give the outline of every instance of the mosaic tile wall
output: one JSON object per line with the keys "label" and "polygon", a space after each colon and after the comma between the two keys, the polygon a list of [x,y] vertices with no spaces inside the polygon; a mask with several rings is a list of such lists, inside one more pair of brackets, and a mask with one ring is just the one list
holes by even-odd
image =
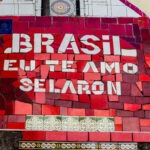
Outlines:
{"label": "mosaic tile wall", "polygon": [[[101,117],[114,118],[114,124],[104,130],[98,130],[96,126],[94,134],[99,134],[108,131],[150,132],[150,95],[149,91],[150,83],[149,71],[150,63],[150,51],[149,47],[150,43],[149,18],[101,18],[47,17],[2,17],[0,21],[0,78],[0,129],[26,129],[39,130],[43,123],[43,130],[56,130],[49,127],[50,117],[59,122],[57,118],[61,121],[58,131],[60,132],[53,131],[59,140],[58,134],[66,135],[70,133],[64,131],[62,124],[64,116],[68,117],[72,120],[79,118],[79,123],[83,119],[87,123],[92,116],[99,120]],[[149,140],[149,134],[142,136],[144,133],[133,134],[135,142]],[[86,132],[78,132],[74,134],[84,135],[84,140],[88,142],[88,135],[91,130],[88,127],[82,130]],[[123,139],[132,141],[131,133],[123,135]],[[102,136],[110,139],[110,132]],[[31,124],[34,119],[38,120],[36,124]],[[72,127],[67,131],[76,131]],[[56,63],[54,66],[48,63]],[[29,122],[31,126],[26,128]],[[79,126],[77,131],[81,131]],[[86,38],[89,38],[87,43]],[[40,134],[46,133],[44,131]]]}
{"label": "mosaic tile wall", "polygon": [[41,0],[0,0],[0,16],[41,16]]}

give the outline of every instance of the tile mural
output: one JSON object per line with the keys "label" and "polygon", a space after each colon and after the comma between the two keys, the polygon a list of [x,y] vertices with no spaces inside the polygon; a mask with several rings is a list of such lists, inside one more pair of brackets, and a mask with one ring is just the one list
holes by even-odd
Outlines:
{"label": "tile mural", "polygon": [[35,116],[26,116],[26,129],[29,130],[41,130],[58,131],[80,131],[103,132],[111,132],[115,130],[114,123],[114,118],[112,117],[87,117],[69,116],[37,116],[33,115]]}
{"label": "tile mural", "polygon": [[[14,129],[32,131],[42,130],[44,135],[46,131],[60,131],[56,134],[62,134],[65,136],[56,136],[46,135],[47,139],[61,138],[66,140],[66,135],[75,139],[71,141],[78,140],[77,135],[79,132],[84,141],[88,141],[88,138],[96,140],[100,138],[100,136],[95,137],[94,135],[106,133],[103,137],[110,141],[110,132],[115,131],[114,139],[138,142],[139,141],[147,141],[150,139],[148,134],[144,133],[150,131],[150,95],[149,91],[150,87],[150,74],[149,70],[150,66],[150,34],[149,18],[144,17],[136,18],[110,18],[76,17],[58,17],[54,16],[48,17],[39,17],[25,16],[19,17],[12,16],[0,18],[0,79],[0,129]],[[128,132],[135,132],[139,134],[129,134],[121,134],[117,135],[117,132],[121,133]],[[69,136],[70,132],[75,134],[75,136]],[[9,26],[9,33],[6,29],[6,26]]]}

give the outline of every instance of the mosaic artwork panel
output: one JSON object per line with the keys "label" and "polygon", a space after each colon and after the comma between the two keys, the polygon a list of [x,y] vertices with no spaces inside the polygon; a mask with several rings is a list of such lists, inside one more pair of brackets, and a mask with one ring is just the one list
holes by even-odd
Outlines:
{"label": "mosaic artwork panel", "polygon": [[76,0],[51,0],[49,1],[50,7],[50,15],[53,16],[75,16],[76,14]]}
{"label": "mosaic artwork panel", "polygon": [[47,142],[31,141],[20,141],[19,146],[20,149],[26,149],[28,148],[33,149],[31,148],[36,149],[34,148],[39,149],[41,148],[46,149],[51,149],[49,148],[56,149],[70,149],[74,150],[79,149],[86,149],[103,150],[128,150],[126,149],[131,150],[137,150],[137,143],[112,143],[114,142],[110,143],[96,143],[90,142],[92,143],[88,142],[90,143],[85,142],[81,143],[69,142]]}
{"label": "mosaic artwork panel", "polygon": [[41,130],[58,131],[90,131],[107,132],[112,132],[115,130],[114,127],[114,118],[100,117],[86,117],[70,116],[72,117],[66,116],[37,116],[33,115],[35,116],[26,116],[26,129],[29,130]]}
{"label": "mosaic artwork panel", "polygon": [[[142,132],[150,132],[150,97],[149,90],[150,86],[149,71],[150,65],[149,61],[150,55],[150,49],[149,18],[142,17],[140,18],[113,18],[53,17],[3,17],[0,22],[12,20],[11,32],[13,33],[8,34],[3,31],[0,35],[0,75],[1,79],[0,90],[0,129],[26,129],[26,118],[30,119],[28,126],[31,130],[37,130],[46,128],[49,129],[49,122],[54,122],[54,125],[50,127],[54,129],[64,130],[74,131],[79,129],[85,131],[95,131],[95,120],[85,117],[114,117],[115,131]],[[65,116],[75,116],[78,118],[71,118],[76,126],[75,128],[71,126]],[[105,127],[113,130],[110,122],[106,121]],[[64,128],[60,127],[59,122],[69,125]],[[39,124],[34,124],[34,120],[39,121]],[[90,122],[92,126],[84,126]],[[57,119],[54,116],[64,116]],[[46,116],[43,121],[41,117]],[[96,124],[100,121],[96,119]],[[81,124],[80,128],[77,124]]]}

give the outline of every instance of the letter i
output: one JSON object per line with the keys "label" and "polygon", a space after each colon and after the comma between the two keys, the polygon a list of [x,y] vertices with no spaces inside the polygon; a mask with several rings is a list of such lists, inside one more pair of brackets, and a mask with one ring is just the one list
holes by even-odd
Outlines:
{"label": "letter i", "polygon": [[[103,42],[103,54],[106,55],[110,55],[111,54],[110,49],[110,42]],[[102,38],[102,40],[109,40],[109,36],[107,35],[103,35]]]}

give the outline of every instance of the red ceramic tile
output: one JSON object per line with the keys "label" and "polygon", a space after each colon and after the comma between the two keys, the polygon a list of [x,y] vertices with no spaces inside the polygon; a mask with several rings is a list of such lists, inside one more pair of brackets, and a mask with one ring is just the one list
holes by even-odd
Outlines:
{"label": "red ceramic tile", "polygon": [[25,129],[25,123],[21,123],[17,122],[18,123],[8,123],[7,125],[7,129]]}
{"label": "red ceramic tile", "polygon": [[10,75],[10,71],[2,71],[0,72],[1,78],[17,78],[18,76],[18,72],[16,71],[11,71],[11,73]]}
{"label": "red ceramic tile", "polygon": [[46,134],[45,140],[48,141],[66,141],[67,139],[67,132],[57,131],[47,131]]}
{"label": "red ceramic tile", "polygon": [[121,35],[119,36],[123,35],[121,36],[125,35],[125,26],[123,25],[114,25],[110,24],[110,35]]}
{"label": "red ceramic tile", "polygon": [[78,95],[74,94],[61,94],[61,99],[65,100],[78,101]]}
{"label": "red ceramic tile", "polygon": [[68,112],[66,111],[68,111],[66,107],[60,107],[60,115],[67,116]]}
{"label": "red ceramic tile", "polygon": [[36,103],[45,104],[45,93],[43,92],[36,92],[35,95],[35,99]]}
{"label": "red ceramic tile", "polygon": [[140,123],[139,118],[130,117],[126,118],[128,117],[124,118],[123,119],[123,131],[140,131]]}
{"label": "red ceramic tile", "polygon": [[64,72],[49,72],[49,78],[53,78],[64,79],[66,78],[66,73]]}
{"label": "red ceramic tile", "polygon": [[94,111],[91,109],[85,109],[85,115],[88,116],[94,116]]}
{"label": "red ceramic tile", "polygon": [[89,141],[92,142],[109,142],[110,140],[110,133],[108,132],[89,132]]}
{"label": "red ceramic tile", "polygon": [[41,115],[42,113],[42,106],[39,104],[33,104],[33,115]]}
{"label": "red ceramic tile", "polygon": [[118,22],[121,24],[133,23],[133,18],[127,18],[123,17],[123,19],[121,16],[119,19],[118,17]]}
{"label": "red ceramic tile", "polygon": [[90,102],[89,95],[79,95],[79,101],[82,102]]}
{"label": "red ceramic tile", "polygon": [[15,115],[32,115],[32,105],[27,103],[25,103],[18,101],[14,101],[13,105],[14,109],[14,111],[13,111]]}
{"label": "red ceramic tile", "polygon": [[73,108],[82,108],[89,109],[90,107],[90,103],[85,103],[77,102],[73,102]]}
{"label": "red ceramic tile", "polygon": [[75,56],[75,60],[91,60],[91,56],[90,55],[78,54],[76,55]]}
{"label": "red ceramic tile", "polygon": [[84,141],[88,141],[88,132],[67,132],[67,141],[78,141],[83,142]]}
{"label": "red ceramic tile", "polygon": [[133,133],[133,141],[136,142],[150,142],[150,133]]}
{"label": "red ceramic tile", "polygon": [[96,80],[100,80],[101,78],[100,73],[85,73],[84,75],[84,79],[87,80],[94,80],[92,79]]}
{"label": "red ceramic tile", "polygon": [[110,111],[109,109],[110,117],[115,117],[116,115],[116,110],[114,109],[110,109]]}
{"label": "red ceramic tile", "polygon": [[140,81],[150,81],[150,79],[149,75],[140,75],[139,78]]}
{"label": "red ceramic tile", "polygon": [[112,131],[111,136],[111,141],[114,142],[132,142],[132,133],[124,133],[118,132],[114,133],[116,132],[113,133]]}
{"label": "red ceramic tile", "polygon": [[140,119],[140,126],[150,126],[150,119]]}
{"label": "red ceramic tile", "polygon": [[142,91],[142,82],[136,82],[136,84],[140,91]]}
{"label": "red ceramic tile", "polygon": [[122,131],[123,129],[122,125],[118,124],[115,124],[115,131]]}
{"label": "red ceramic tile", "polygon": [[102,80],[105,81],[115,81],[115,76],[113,75],[106,75],[104,76],[103,76]]}
{"label": "red ceramic tile", "polygon": [[67,60],[67,54],[51,54],[51,60]]}
{"label": "red ceramic tile", "polygon": [[100,28],[100,18],[85,18],[85,27],[88,28],[94,28],[92,29]]}
{"label": "red ceramic tile", "polygon": [[42,115],[59,115],[59,107],[52,106],[48,105],[42,105]]}
{"label": "red ceramic tile", "polygon": [[136,97],[136,103],[139,104],[148,104],[150,101],[150,97]]}
{"label": "red ceramic tile", "polygon": [[26,141],[30,140],[28,141],[33,140],[45,140],[45,133],[46,135],[45,131],[24,131],[23,134],[23,140],[28,140]]}
{"label": "red ceramic tile", "polygon": [[77,27],[77,23],[70,23],[66,22],[68,23],[63,22],[61,28],[61,32],[64,33],[75,33],[73,34],[77,33],[78,29]]}
{"label": "red ceramic tile", "polygon": [[85,116],[85,109],[78,109],[72,108],[68,108],[68,115],[71,116]]}
{"label": "red ceramic tile", "polygon": [[129,104],[125,103],[124,106],[124,110],[136,111],[140,109],[141,109],[141,105],[139,104]]}
{"label": "red ceramic tile", "polygon": [[141,132],[150,132],[150,127],[141,127]]}
{"label": "red ceramic tile", "polygon": [[25,121],[25,115],[9,115],[8,118],[8,122],[13,123],[24,123]]}
{"label": "red ceramic tile", "polygon": [[123,109],[123,103],[113,102],[109,102],[109,108],[116,109]]}
{"label": "red ceramic tile", "polygon": [[65,107],[72,107],[72,101],[68,101],[60,100],[55,100],[55,104],[56,106]]}
{"label": "red ceramic tile", "polygon": [[110,110],[94,110],[94,116],[110,116],[109,111]]}
{"label": "red ceramic tile", "polygon": [[145,111],[145,118],[150,118],[150,111]]}
{"label": "red ceramic tile", "polygon": [[113,23],[117,23],[117,18],[101,18],[102,23],[107,23],[105,24]]}
{"label": "red ceramic tile", "polygon": [[120,117],[116,117],[114,118],[115,124],[122,124],[122,118]]}
{"label": "red ceramic tile", "polygon": [[135,111],[133,116],[136,117],[143,118],[144,116],[144,111],[140,110],[139,111]]}
{"label": "red ceramic tile", "polygon": [[83,73],[67,73],[67,79],[75,79],[82,80],[83,78]]}
{"label": "red ceramic tile", "polygon": [[142,108],[144,110],[150,110],[150,104],[145,104],[147,105],[143,105]]}
{"label": "red ceramic tile", "polygon": [[119,101],[119,96],[117,95],[109,95],[109,101]]}
{"label": "red ceramic tile", "polygon": [[108,107],[107,95],[99,95],[101,96],[97,95],[91,95],[91,108],[94,109],[107,109]]}
{"label": "red ceramic tile", "polygon": [[132,117],[133,116],[133,112],[120,110],[117,110],[117,114],[115,114],[119,117]]}
{"label": "red ceramic tile", "polygon": [[104,55],[104,61],[107,62],[120,62],[120,56],[112,56]]}
{"label": "red ceramic tile", "polygon": [[28,33],[29,28],[28,27],[28,22],[14,22],[13,25],[13,33]]}

